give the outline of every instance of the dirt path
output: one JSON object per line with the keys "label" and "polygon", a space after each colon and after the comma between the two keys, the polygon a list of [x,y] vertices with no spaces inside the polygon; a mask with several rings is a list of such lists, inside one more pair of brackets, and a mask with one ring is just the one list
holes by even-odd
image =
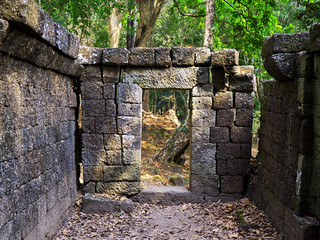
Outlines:
{"label": "dirt path", "polygon": [[[120,212],[116,214],[84,214],[79,211],[80,206],[76,206],[73,214],[68,220],[65,225],[57,235],[56,240],[69,239],[152,239],[237,239],[284,239],[275,230],[271,225],[266,216],[259,210],[255,206],[252,202],[247,199],[243,199],[237,202],[225,203],[220,202],[214,203],[185,204],[174,206],[159,206],[147,204],[135,204],[134,212],[130,214]],[[239,224],[239,216],[243,217],[242,224]]]}

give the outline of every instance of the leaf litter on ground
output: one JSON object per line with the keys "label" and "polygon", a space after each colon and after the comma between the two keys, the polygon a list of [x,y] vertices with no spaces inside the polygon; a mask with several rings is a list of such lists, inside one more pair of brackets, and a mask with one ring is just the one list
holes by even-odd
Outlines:
{"label": "leaf litter on ground", "polygon": [[[135,203],[134,212],[127,214],[121,211],[115,214],[85,214],[80,211],[81,205],[78,201],[73,210],[72,214],[58,233],[55,240],[78,239],[165,239],[249,239],[253,240],[260,239],[284,239],[284,237],[275,230],[265,214],[255,206],[253,202],[246,198],[236,201],[227,203],[221,202],[207,202],[169,206],[155,205],[143,203]],[[241,219],[239,222],[239,213],[241,213]],[[246,227],[242,226],[246,223]]]}

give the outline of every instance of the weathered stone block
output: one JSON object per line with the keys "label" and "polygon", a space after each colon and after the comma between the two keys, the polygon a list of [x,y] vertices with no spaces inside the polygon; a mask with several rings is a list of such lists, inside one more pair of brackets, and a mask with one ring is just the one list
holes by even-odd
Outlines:
{"label": "weathered stone block", "polygon": [[252,128],[250,127],[235,127],[235,126],[231,128],[231,141],[234,143],[251,143],[252,139]]}
{"label": "weathered stone block", "polygon": [[9,33],[9,24],[6,20],[0,19],[0,46],[5,39]]}
{"label": "weathered stone block", "polygon": [[109,116],[116,116],[116,105],[114,100],[106,100],[106,105],[105,103],[106,109],[106,115]]}
{"label": "weathered stone block", "polygon": [[234,175],[242,175],[246,174],[249,170],[250,166],[250,159],[229,159],[228,161],[227,159],[228,172],[229,174]]}
{"label": "weathered stone block", "polygon": [[[41,37],[47,41],[53,46],[57,45],[56,44],[55,27],[55,23],[51,17],[49,13],[43,10],[40,10],[40,16],[41,20],[40,20],[42,24],[41,23],[41,27],[40,34],[41,32]],[[79,42],[75,44],[79,45]],[[78,49],[73,49],[76,51]],[[78,54],[75,52],[74,52],[74,54]]]}
{"label": "weathered stone block", "polygon": [[130,135],[122,135],[122,145],[124,149],[133,150],[141,150],[141,138],[140,136]]}
{"label": "weathered stone block", "polygon": [[83,166],[98,166],[102,164],[105,158],[105,152],[102,147],[101,149],[82,149],[82,162]]}
{"label": "weathered stone block", "polygon": [[140,164],[141,160],[141,150],[133,150],[123,149],[122,156],[122,163],[126,165],[133,164]]}
{"label": "weathered stone block", "polygon": [[241,157],[241,145],[236,143],[219,143],[217,146],[217,160],[224,160],[233,159],[237,159]]}
{"label": "weathered stone block", "polygon": [[105,164],[110,166],[115,165],[120,165],[122,161],[121,160],[121,150],[107,150],[106,152],[106,156],[104,162]]}
{"label": "weathered stone block", "polygon": [[82,128],[85,133],[95,132],[95,118],[93,117],[83,117],[82,120]]}
{"label": "weathered stone block", "polygon": [[216,144],[208,143],[194,143],[196,144],[192,144],[191,151],[192,151],[191,153],[193,161],[194,162],[212,162],[215,160],[216,150]]}
{"label": "weathered stone block", "polygon": [[96,117],[95,120],[95,132],[98,133],[116,133],[116,118],[114,117]]}
{"label": "weathered stone block", "polygon": [[228,89],[232,91],[247,92],[255,91],[256,89],[256,76],[253,74],[237,74],[235,75],[231,75],[229,78],[229,82]]}
{"label": "weathered stone block", "polygon": [[129,60],[129,50],[125,49],[117,48],[105,48],[103,49],[102,58],[102,63],[105,65],[114,65],[123,66],[128,64]]}
{"label": "weathered stone block", "polygon": [[206,177],[202,175],[191,175],[190,184],[190,189],[193,194],[197,196],[203,196],[207,197],[211,196],[214,197],[219,195],[219,180],[218,176]]}
{"label": "weathered stone block", "polygon": [[107,150],[120,150],[121,148],[121,140],[120,135],[116,134],[104,134],[103,137],[104,144],[104,148]]}
{"label": "weathered stone block", "polygon": [[140,136],[141,134],[142,123],[142,119],[140,118],[134,117],[120,116],[119,118],[118,116],[118,121],[119,133],[127,135],[136,135]]}
{"label": "weathered stone block", "polygon": [[83,176],[84,182],[97,181],[102,181],[103,179],[103,175],[102,166],[84,166],[83,171]]}
{"label": "weathered stone block", "polygon": [[211,65],[214,67],[222,67],[226,66],[239,65],[239,53],[237,50],[233,49],[224,49],[222,50],[213,52],[212,55],[211,61]]}
{"label": "weathered stone block", "polygon": [[227,175],[228,173],[227,164],[227,160],[220,159],[216,161],[217,163],[217,173],[219,176],[223,175]]}
{"label": "weathered stone block", "polygon": [[94,182],[90,182],[86,184],[85,184],[83,188],[83,191],[86,193],[95,193],[96,191],[96,183]]}
{"label": "weathered stone block", "polygon": [[129,55],[129,64],[133,66],[154,66],[155,64],[155,49],[153,48],[135,48],[133,49],[132,49]]}
{"label": "weathered stone block", "polygon": [[231,91],[228,91],[224,92],[217,92],[214,96],[213,101],[213,105],[214,109],[228,109],[233,107],[233,95]]}
{"label": "weathered stone block", "polygon": [[253,111],[251,109],[247,109],[243,108],[241,109],[237,109],[236,114],[236,126],[241,127],[250,127],[252,126],[253,116]]}
{"label": "weathered stone block", "polygon": [[211,109],[209,110],[193,110],[192,113],[192,127],[211,127],[215,126],[216,111]]}
{"label": "weathered stone block", "polygon": [[250,159],[251,157],[252,144],[241,143],[241,155],[240,157],[244,159]]}
{"label": "weathered stone block", "polygon": [[212,97],[192,97],[192,109],[196,110],[205,109],[211,109],[212,107]]}
{"label": "weathered stone block", "polygon": [[221,192],[226,193],[241,193],[243,190],[243,177],[241,176],[222,176],[221,179]]}
{"label": "weathered stone block", "polygon": [[81,85],[81,95],[83,100],[88,100],[101,99],[102,97],[102,83],[100,82],[95,82],[91,81],[93,82],[83,82]]}
{"label": "weathered stone block", "polygon": [[[103,82],[106,83],[118,83],[120,80],[120,69],[117,67],[108,67],[104,66],[103,69],[102,74],[103,72]],[[99,70],[100,78],[101,80],[101,73]]]}
{"label": "weathered stone block", "polygon": [[273,54],[264,60],[264,66],[268,73],[277,80],[282,81],[289,81],[295,78],[296,76],[296,62],[297,54],[295,53],[279,53],[277,54]]}
{"label": "weathered stone block", "polygon": [[102,49],[100,48],[90,47],[84,46],[80,46],[78,55],[77,59],[80,64],[87,65],[92,65],[101,64],[102,58]]}
{"label": "weathered stone block", "polygon": [[227,127],[211,127],[210,130],[210,142],[213,143],[224,143],[229,142],[229,128]]}
{"label": "weathered stone block", "polygon": [[129,196],[138,194],[141,190],[141,183],[139,182],[107,182],[109,183],[98,182],[96,188],[97,192],[100,193],[104,193],[114,195],[125,195]]}
{"label": "weathered stone block", "polygon": [[103,97],[106,99],[110,100],[115,99],[115,97],[116,89],[115,84],[111,83],[104,83],[103,88]]}
{"label": "weathered stone block", "polygon": [[199,142],[209,143],[210,133],[210,127],[192,127],[192,143],[201,143]]}
{"label": "weathered stone block", "polygon": [[82,134],[82,144],[83,148],[88,149],[101,149],[103,146],[103,135],[99,134],[94,134],[90,133],[92,134]]}
{"label": "weathered stone block", "polygon": [[216,175],[216,160],[212,159],[210,160],[212,161],[193,161],[191,165],[191,174],[198,175],[202,175],[204,178],[209,177]]}
{"label": "weathered stone block", "polygon": [[254,74],[254,66],[233,66],[229,68],[230,74]]}
{"label": "weathered stone block", "polygon": [[203,47],[198,47],[200,48],[195,48],[195,64],[198,65],[210,65],[211,63],[211,52],[209,48]]}
{"label": "weathered stone block", "polygon": [[93,66],[86,66],[82,72],[81,73],[80,81],[83,82],[87,82],[91,81],[96,82],[100,82],[101,80],[101,71],[99,67]]}
{"label": "weathered stone block", "polygon": [[314,54],[304,51],[303,52],[299,52],[297,55],[296,66],[297,66],[296,73],[297,73],[297,77],[306,78],[315,78],[314,70],[314,66],[313,62],[314,58]]}
{"label": "weathered stone block", "polygon": [[238,108],[244,108],[253,109],[254,105],[254,92],[236,92],[235,95],[235,107]]}
{"label": "weathered stone block", "polygon": [[118,108],[119,116],[126,116],[137,117],[141,118],[142,116],[142,106],[141,104],[119,103]]}
{"label": "weathered stone block", "polygon": [[213,95],[213,84],[209,83],[207,84],[200,84],[196,86],[192,89],[192,97],[212,97]]}
{"label": "weathered stone block", "polygon": [[105,182],[124,181],[140,181],[140,166],[138,165],[124,165],[120,166],[103,166],[103,179]]}
{"label": "weathered stone block", "polygon": [[264,42],[262,48],[262,58],[266,58],[271,56],[272,54],[283,53],[291,53],[300,52],[306,50],[308,50],[309,34],[310,33],[299,33],[297,34],[275,34],[270,37],[267,37]]}
{"label": "weathered stone block", "polygon": [[317,103],[318,96],[313,97],[313,93],[315,87],[317,87],[312,85],[317,85],[317,83],[318,81],[312,79],[300,78],[298,80],[298,90],[297,99],[299,103],[304,104],[310,104],[313,102],[313,98],[314,98],[314,102]]}
{"label": "weathered stone block", "polygon": [[167,47],[163,47],[159,48],[156,48],[155,51],[156,60],[155,64],[158,66],[162,66],[167,67],[172,66],[171,57],[171,48]]}
{"label": "weathered stone block", "polygon": [[232,127],[234,125],[235,119],[235,109],[227,109],[225,110],[218,110],[217,113],[217,126],[220,127]]}
{"label": "weathered stone block", "polygon": [[320,30],[320,26],[319,22],[311,25],[310,30],[310,47],[312,51],[319,51],[320,49],[320,33],[319,35]]}
{"label": "weathered stone block", "polygon": [[195,57],[195,50],[194,48],[176,47],[172,47],[172,64],[175,66],[190,66],[194,65]]}
{"label": "weathered stone block", "polygon": [[106,115],[105,100],[85,100],[83,101],[82,102],[82,110],[83,116],[87,117],[96,116],[104,116]]}
{"label": "weathered stone block", "polygon": [[142,89],[139,85],[135,84],[127,84],[119,83],[118,88],[118,94],[119,102],[130,103],[142,104]]}

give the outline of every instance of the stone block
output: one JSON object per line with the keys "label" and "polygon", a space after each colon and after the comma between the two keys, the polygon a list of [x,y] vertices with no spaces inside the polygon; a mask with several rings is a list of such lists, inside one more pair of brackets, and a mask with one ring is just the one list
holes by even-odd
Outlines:
{"label": "stone block", "polygon": [[140,166],[138,165],[125,165],[121,166],[103,166],[103,180],[106,182],[125,181],[140,181]]}
{"label": "stone block", "polygon": [[241,146],[241,155],[240,157],[244,159],[250,159],[251,157],[252,144],[248,144],[242,143]]}
{"label": "stone block", "polygon": [[192,66],[194,65],[195,57],[195,50],[194,48],[176,47],[172,47],[172,62],[173,66]]}
{"label": "stone block", "polygon": [[83,116],[88,117],[106,116],[105,100],[85,100],[83,101],[82,102],[82,110]]}
{"label": "stone block", "polygon": [[229,159],[228,161],[227,159],[228,174],[233,175],[243,175],[247,173],[248,173],[250,166],[250,159]]}
{"label": "stone block", "polygon": [[227,109],[225,110],[218,110],[217,113],[217,126],[220,127],[230,127],[234,126],[235,118],[235,109]]}
{"label": "stone block", "polygon": [[254,74],[254,66],[233,66],[229,68],[228,69],[230,73],[231,74],[235,75],[236,74]]}
{"label": "stone block", "polygon": [[211,52],[209,48],[203,47],[198,47],[200,48],[195,48],[195,64],[198,65],[210,65],[211,63]]}
{"label": "stone block", "polygon": [[264,60],[264,66],[268,73],[277,80],[282,81],[288,81],[293,80],[296,76],[296,62],[297,54],[295,53],[279,53],[277,54],[273,54]]}
{"label": "stone block", "polygon": [[317,96],[313,97],[313,94],[314,90],[317,86],[316,87],[318,81],[312,79],[300,78],[298,80],[298,88],[297,99],[299,103],[304,104],[310,104],[313,102],[313,98],[315,103],[318,103],[318,101],[317,101],[319,97]]}
{"label": "stone block", "polygon": [[122,143],[123,149],[134,150],[141,150],[141,138],[140,136],[130,135],[122,135]]}
{"label": "stone block", "polygon": [[101,149],[103,146],[103,135],[101,134],[82,134],[82,147],[86,149]]}
{"label": "stone block", "polygon": [[102,147],[101,149],[82,149],[82,162],[83,166],[97,166],[101,165],[102,162],[103,164],[105,157],[105,151]]}
{"label": "stone block", "polygon": [[140,164],[141,160],[141,150],[133,150],[123,149],[122,154],[122,163],[126,165],[133,164]]}
{"label": "stone block", "polygon": [[93,82],[83,82],[81,85],[81,96],[83,100],[88,100],[101,99],[102,97],[102,85],[101,81],[99,82],[95,82],[91,81]]}
{"label": "stone block", "polygon": [[216,161],[217,163],[217,173],[219,176],[223,175],[227,175],[228,174],[227,161],[227,160],[220,159]]}
{"label": "stone block", "polygon": [[116,89],[116,87],[114,83],[104,83],[103,88],[103,97],[108,100],[110,100],[115,99]]}
{"label": "stone block", "polygon": [[314,70],[314,66],[313,62],[314,58],[314,54],[311,53],[306,51],[302,51],[304,52],[299,52],[297,55],[296,65],[297,67],[296,71],[297,75],[297,77],[306,78],[315,78]]}
{"label": "stone block", "polygon": [[212,97],[213,95],[213,84],[209,83],[207,84],[200,84],[196,86],[192,89],[192,97]]}
{"label": "stone block", "polygon": [[231,91],[228,91],[224,92],[219,92],[215,93],[213,100],[213,105],[214,109],[228,109],[233,107],[233,95]]}
{"label": "stone block", "polygon": [[217,146],[217,160],[224,160],[233,159],[237,159],[241,157],[241,145],[236,143],[219,143]]}
{"label": "stone block", "polygon": [[219,195],[219,180],[218,176],[208,177],[207,177],[203,175],[191,175],[190,188],[191,192],[195,195],[201,197],[214,197]]}
{"label": "stone block", "polygon": [[109,150],[105,151],[106,153],[106,157],[104,161],[105,164],[109,166],[116,165],[120,165],[122,161],[121,158],[121,150]]}
{"label": "stone block", "polygon": [[116,123],[116,117],[96,117],[95,120],[95,132],[98,133],[115,133],[117,132]]}
{"label": "stone block", "polygon": [[110,116],[116,116],[116,105],[114,100],[105,100],[106,112],[106,116],[112,117]]}
{"label": "stone block", "polygon": [[243,177],[241,176],[221,176],[221,192],[224,193],[241,193],[243,190]]}
{"label": "stone block", "polygon": [[125,49],[117,48],[104,48],[102,54],[102,61],[103,65],[112,65],[123,66],[128,64],[129,60],[129,50]]}
{"label": "stone block", "polygon": [[223,86],[226,81],[226,76],[225,71],[223,67],[212,67],[211,69],[213,82],[214,84],[219,83],[223,83]]}
{"label": "stone block", "polygon": [[213,52],[211,58],[211,65],[214,67],[222,67],[226,66],[239,65],[239,53],[237,50],[233,49],[224,49],[222,50]]}
{"label": "stone block", "polygon": [[95,132],[95,118],[93,117],[82,117],[82,128],[85,134],[86,133]]}
{"label": "stone block", "polygon": [[9,24],[6,20],[2,19],[0,19],[0,46],[2,43],[6,38],[9,33]]}
{"label": "stone block", "polygon": [[254,92],[236,92],[235,95],[235,107],[238,108],[244,108],[253,109],[254,105]]}
{"label": "stone block", "polygon": [[217,111],[213,110],[209,109],[211,110],[193,110],[192,113],[192,127],[211,127],[215,126],[216,112]]}
{"label": "stone block", "polygon": [[192,138],[192,143],[201,143],[201,142],[205,143],[209,143],[210,135],[210,127],[192,127],[192,135],[191,140]]}
{"label": "stone block", "polygon": [[83,189],[84,192],[87,193],[95,193],[96,191],[96,183],[94,182],[90,182],[86,184],[84,184]]}
{"label": "stone block", "polygon": [[84,166],[83,171],[83,176],[84,182],[96,181],[96,182],[104,180],[103,179],[103,175],[102,166]]}
{"label": "stone block", "polygon": [[80,64],[87,65],[94,65],[101,64],[102,58],[102,49],[100,48],[90,47],[84,46],[80,46],[78,55],[77,59]]}
{"label": "stone block", "polygon": [[241,127],[251,127],[252,125],[253,117],[253,113],[252,109],[248,109],[242,108],[236,110],[236,126]]}
{"label": "stone block", "polygon": [[212,162],[215,160],[216,152],[216,144],[210,143],[193,143],[191,147],[191,155],[194,163],[195,162]]}
{"label": "stone block", "polygon": [[319,22],[312,24],[310,28],[310,47],[312,51],[319,51],[320,49],[320,33],[319,35],[320,30],[320,26]]}
{"label": "stone block", "polygon": [[142,104],[138,104],[122,103],[120,102],[118,106],[119,117],[120,116],[128,116],[141,118],[142,116]]}
{"label": "stone block", "polygon": [[229,142],[229,128],[227,127],[211,127],[210,130],[210,143],[225,143]]}
{"label": "stone block", "polygon": [[120,150],[121,148],[121,139],[120,135],[116,134],[104,134],[103,136],[104,148],[107,150]]}
{"label": "stone block", "polygon": [[251,143],[252,139],[252,128],[250,127],[235,127],[235,126],[231,128],[231,135],[230,133],[231,138],[231,142],[236,143]]}
{"label": "stone block", "polygon": [[100,82],[101,80],[101,71],[99,67],[95,66],[86,66],[82,72],[81,71],[80,81],[83,82],[91,82],[89,81],[96,82]]}
{"label": "stone block", "polygon": [[[118,83],[120,80],[120,69],[118,67],[104,66],[102,71],[103,75],[103,82],[106,83]],[[101,78],[101,72],[99,72],[100,74],[100,80]]]}
{"label": "stone block", "polygon": [[200,175],[204,177],[211,177],[216,175],[216,160],[214,159],[209,160],[211,161],[196,161],[196,160],[191,163],[191,174],[196,175]]}
{"label": "stone block", "polygon": [[142,124],[142,120],[141,118],[133,117],[121,116],[119,117],[118,118],[118,124],[119,132],[120,134],[131,135],[135,135],[140,136],[141,134]]}
{"label": "stone block", "polygon": [[273,54],[284,53],[295,53],[300,52],[306,50],[308,50],[309,46],[308,47],[309,37],[309,33],[286,34],[280,34],[278,33],[266,38],[263,44],[262,49],[262,58],[265,59],[269,57]]}
{"label": "stone block", "polygon": [[119,102],[128,103],[132,103],[141,104],[142,102],[142,89],[139,85],[135,84],[127,84],[119,83],[118,88],[118,94]]}
{"label": "stone block", "polygon": [[130,196],[138,194],[141,190],[141,185],[140,181],[138,182],[110,182],[106,183],[100,182],[97,183],[96,189],[98,193],[104,193],[112,195],[123,195]]}
{"label": "stone block", "polygon": [[233,91],[243,92],[247,92],[256,91],[256,76],[253,74],[238,74],[234,75],[230,75],[229,80],[228,90]]}
{"label": "stone block", "polygon": [[167,47],[162,47],[160,48],[156,48],[155,51],[155,58],[156,60],[155,65],[160,66],[162,66],[167,67],[172,66],[171,57],[171,48]]}
{"label": "stone block", "polygon": [[129,64],[133,66],[154,66],[155,64],[155,49],[153,48],[135,48],[133,49],[132,49],[129,55]]}
{"label": "stone block", "polygon": [[[57,45],[56,44],[55,26],[55,22],[54,21],[51,17],[49,13],[43,10],[40,10],[41,27],[40,34],[41,32],[41,37],[47,41],[53,46]],[[79,41],[75,44],[79,45]],[[75,55],[78,53],[74,52]],[[77,49],[78,48],[74,49],[76,51]]]}
{"label": "stone block", "polygon": [[192,109],[196,110],[207,109],[211,109],[212,107],[212,97],[192,97]]}

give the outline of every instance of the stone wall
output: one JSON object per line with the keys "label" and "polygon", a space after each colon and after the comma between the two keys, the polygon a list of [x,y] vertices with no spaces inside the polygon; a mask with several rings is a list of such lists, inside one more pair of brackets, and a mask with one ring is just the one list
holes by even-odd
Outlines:
{"label": "stone wall", "polygon": [[304,216],[313,216],[319,220],[319,172],[320,168],[318,139],[319,133],[318,103],[319,93],[319,74],[314,70],[319,68],[318,56],[320,33],[319,23],[312,26],[310,32],[292,35],[282,34],[276,34],[266,39],[263,46],[262,54],[266,70],[276,79],[263,83],[263,95],[261,103],[261,122],[259,150],[260,158],[253,197],[257,205],[263,209],[269,216],[273,223],[280,231],[285,233],[288,239],[319,239],[319,225]]}
{"label": "stone wall", "polygon": [[75,199],[76,187],[75,158],[75,140],[77,97],[74,91],[74,83],[81,67],[74,59],[78,51],[76,38],[58,25],[32,1],[8,1],[0,0],[0,7],[0,172],[0,239],[52,239],[64,220],[68,217],[69,211]]}
{"label": "stone wall", "polygon": [[82,110],[83,114],[82,161],[84,168],[85,191],[92,192],[132,195],[139,193],[140,189],[140,180],[142,112],[142,89],[152,89],[189,90],[192,97],[190,106],[191,114],[190,120],[191,160],[191,190],[197,197],[215,200],[221,199],[225,200],[240,198],[244,191],[244,176],[250,167],[252,115],[255,77],[253,73],[253,67],[238,66],[238,51],[230,49],[212,53],[206,48],[138,48],[131,51],[124,49],[103,49],[80,47],[79,61],[86,67],[81,77]]}

